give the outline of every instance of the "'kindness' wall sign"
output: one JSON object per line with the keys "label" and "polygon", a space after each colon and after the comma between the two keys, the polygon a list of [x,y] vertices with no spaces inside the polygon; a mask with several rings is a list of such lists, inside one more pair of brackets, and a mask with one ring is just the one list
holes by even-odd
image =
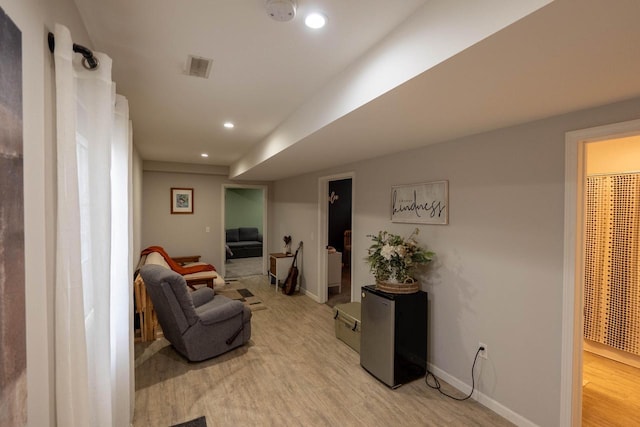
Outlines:
{"label": "'kindness' wall sign", "polygon": [[417,184],[393,186],[391,194],[391,221],[398,223],[444,224],[448,224],[448,181],[433,182]]}

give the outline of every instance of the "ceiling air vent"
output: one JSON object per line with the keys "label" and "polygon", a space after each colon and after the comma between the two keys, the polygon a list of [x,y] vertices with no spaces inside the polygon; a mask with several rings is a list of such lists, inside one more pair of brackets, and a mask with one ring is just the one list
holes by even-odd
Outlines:
{"label": "ceiling air vent", "polygon": [[187,59],[186,70],[186,75],[204,78],[208,78],[212,67],[213,62],[211,59],[189,55]]}

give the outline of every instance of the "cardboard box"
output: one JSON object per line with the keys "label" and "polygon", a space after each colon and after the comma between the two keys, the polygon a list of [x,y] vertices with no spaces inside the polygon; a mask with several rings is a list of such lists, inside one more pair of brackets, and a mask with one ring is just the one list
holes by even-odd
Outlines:
{"label": "cardboard box", "polygon": [[361,302],[352,302],[350,303],[337,305],[334,309],[335,329],[336,337],[347,344],[353,349],[359,353],[360,349],[361,323]]}

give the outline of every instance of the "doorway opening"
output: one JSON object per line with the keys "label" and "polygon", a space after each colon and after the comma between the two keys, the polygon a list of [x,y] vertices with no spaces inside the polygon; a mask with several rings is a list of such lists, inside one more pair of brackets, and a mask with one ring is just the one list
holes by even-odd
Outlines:
{"label": "doorway opening", "polygon": [[327,257],[327,278],[328,294],[327,303],[330,307],[351,301],[351,254],[352,214],[352,178],[345,178],[329,181],[328,194]]}
{"label": "doorway opening", "polygon": [[[640,135],[588,143],[585,147],[585,200],[582,208],[585,218],[585,236],[583,298],[583,390],[582,425],[601,425],[611,422],[620,425],[634,424],[640,397]],[[602,399],[604,393],[608,398]]]}
{"label": "doorway opening", "polygon": [[222,213],[222,219],[225,239],[221,242],[222,252],[226,255],[222,274],[228,282],[244,277],[256,275],[265,275],[267,270],[267,259],[266,255],[267,247],[266,237],[267,233],[267,187],[259,185],[245,185],[225,184],[223,188]]}
{"label": "doorway opening", "polygon": [[[583,403],[588,404],[592,403],[589,386],[598,387],[590,372],[589,364],[593,363],[592,353],[585,354],[585,330],[591,320],[584,321],[588,314],[591,288],[587,281],[592,279],[587,276],[595,273],[586,270],[591,261],[592,252],[587,253],[590,244],[587,232],[593,223],[587,222],[588,182],[588,151],[590,146],[594,147],[599,143],[605,144],[609,141],[633,137],[640,138],[640,120],[632,121],[566,133],[565,180],[565,249],[564,257],[562,351],[561,398],[560,407],[560,425],[583,425],[583,414],[589,416],[588,411],[583,411]],[[585,425],[597,425],[597,421],[592,422],[584,418]],[[607,398],[613,393],[607,392]],[[617,414],[623,413],[618,410]]]}
{"label": "doorway opening", "polygon": [[319,178],[318,206],[319,210],[318,235],[318,281],[319,285],[318,296],[318,302],[333,305],[340,303],[353,301],[355,289],[352,285],[352,276],[353,267],[352,256],[354,249],[351,239],[353,231],[354,174],[349,172],[344,174],[328,176]]}

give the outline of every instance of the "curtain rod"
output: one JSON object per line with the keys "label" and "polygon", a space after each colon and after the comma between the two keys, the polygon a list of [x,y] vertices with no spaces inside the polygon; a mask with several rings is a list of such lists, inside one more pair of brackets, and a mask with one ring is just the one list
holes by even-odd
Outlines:
{"label": "curtain rod", "polygon": [[[85,68],[89,70],[96,70],[99,66],[99,62],[91,50],[83,46],[73,43],[73,52],[80,53],[83,57],[82,63]],[[53,33],[49,31],[48,36],[48,40],[49,50],[53,53],[55,49],[55,37]]]}

